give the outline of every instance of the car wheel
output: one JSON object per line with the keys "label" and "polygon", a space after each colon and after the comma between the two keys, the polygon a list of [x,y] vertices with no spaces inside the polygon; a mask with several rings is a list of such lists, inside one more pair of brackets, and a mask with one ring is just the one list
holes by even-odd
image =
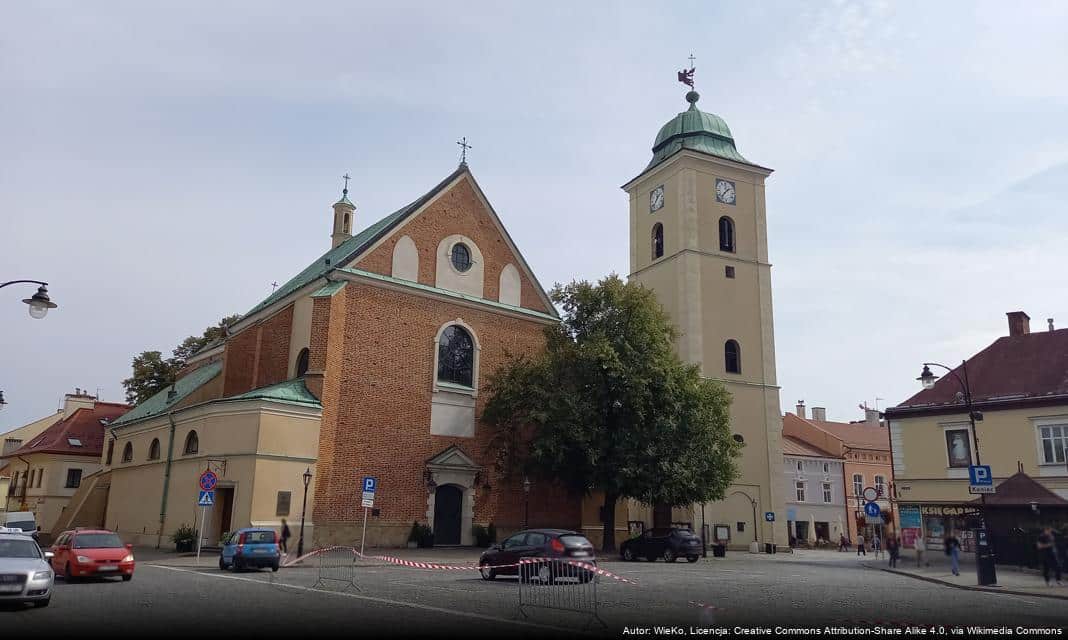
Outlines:
{"label": "car wheel", "polygon": [[227,565],[222,557],[220,557],[219,562],[219,568],[221,571],[225,571],[227,569]]}
{"label": "car wheel", "polygon": [[497,574],[495,569],[487,568],[487,565],[484,563],[479,570],[481,576],[483,580],[490,581],[495,579]]}
{"label": "car wheel", "polygon": [[277,572],[279,569],[279,565],[280,564],[276,563],[271,566],[272,573],[273,572]]}
{"label": "car wheel", "polygon": [[632,561],[636,560],[636,556],[630,547],[628,547],[623,550],[622,557],[625,561]]}
{"label": "car wheel", "polygon": [[546,585],[554,584],[555,580],[555,572],[551,564],[543,564],[538,566],[536,575],[539,582]]}
{"label": "car wheel", "polygon": [[50,597],[47,599],[32,602],[35,608],[40,608],[47,607],[50,603]]}
{"label": "car wheel", "polygon": [[699,556],[687,556],[687,560],[689,563],[693,563],[698,561],[699,560]]}
{"label": "car wheel", "polygon": [[132,574],[127,574],[129,575],[124,575],[123,574],[122,579],[124,582],[128,582],[132,580],[133,576]]}
{"label": "car wheel", "polygon": [[69,561],[64,568],[64,572],[63,576],[66,582],[70,583],[75,580],[71,573],[71,569]]}
{"label": "car wheel", "polygon": [[240,572],[245,570],[245,563],[243,559],[239,558],[235,558],[232,566],[235,572]]}
{"label": "car wheel", "polygon": [[669,548],[665,549],[662,556],[665,561],[669,563],[675,562],[677,558],[674,552]]}

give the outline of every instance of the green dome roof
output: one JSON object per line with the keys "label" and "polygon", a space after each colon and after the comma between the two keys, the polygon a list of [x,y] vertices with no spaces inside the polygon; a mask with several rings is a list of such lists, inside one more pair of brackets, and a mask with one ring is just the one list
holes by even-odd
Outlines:
{"label": "green dome roof", "polygon": [[752,164],[737,151],[733,137],[725,121],[717,115],[698,110],[696,104],[700,95],[695,91],[691,91],[685,96],[690,105],[688,110],[680,113],[661,128],[652,149],[654,156],[645,170],[652,168],[682,149],[688,149],[741,163]]}

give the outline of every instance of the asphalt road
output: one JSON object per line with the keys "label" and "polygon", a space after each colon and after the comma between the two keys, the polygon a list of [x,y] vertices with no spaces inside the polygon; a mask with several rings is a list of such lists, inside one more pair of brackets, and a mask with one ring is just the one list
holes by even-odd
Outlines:
{"label": "asphalt road", "polygon": [[[1,613],[5,628],[21,638],[47,631],[80,633],[91,629],[162,636],[239,631],[267,636],[306,636],[313,630],[324,635],[384,636],[521,637],[566,636],[584,628],[592,621],[589,615],[536,608],[526,609],[526,619],[517,611],[519,585],[512,577],[483,582],[475,571],[430,571],[397,566],[361,565],[332,577],[351,577],[351,581],[319,582],[319,570],[313,567],[235,574],[208,567],[165,566],[142,562],[133,581],[59,582],[50,607]],[[900,624],[1065,627],[1068,623],[1068,601],[1055,599],[966,591],[867,568],[852,555],[808,557],[804,556],[731,554],[728,558],[691,563],[605,562],[601,566],[636,582],[630,585],[602,577],[596,584],[597,613],[607,624],[606,636],[620,636],[625,628],[649,628],[655,625],[690,626],[856,625],[870,621]],[[527,588],[528,597],[590,598],[594,585],[583,588],[547,586]]]}

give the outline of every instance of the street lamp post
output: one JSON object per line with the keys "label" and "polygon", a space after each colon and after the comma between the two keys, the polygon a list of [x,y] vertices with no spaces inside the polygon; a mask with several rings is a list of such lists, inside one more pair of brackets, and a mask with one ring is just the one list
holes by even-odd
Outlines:
{"label": "street lamp post", "polygon": [[[981,412],[974,409],[967,369],[966,359],[960,366],[961,374],[943,364],[931,362],[924,362],[921,374],[917,379],[925,389],[932,389],[938,377],[930,371],[930,366],[938,367],[945,370],[954,377],[960,386],[969,420],[970,430],[974,448],[975,466],[981,465],[980,449],[976,426],[976,422],[984,420]],[[984,564],[979,556],[980,551],[979,546],[987,544],[986,533],[986,494],[980,494],[979,528],[977,534],[976,545],[976,555],[979,584],[996,584],[996,569],[992,560],[988,563],[989,581],[984,581],[983,576]]]}
{"label": "street lamp post", "polygon": [[529,527],[529,496],[532,484],[528,476],[524,476],[523,483],[523,487],[525,498],[524,529]]}
{"label": "street lamp post", "polygon": [[14,280],[0,283],[0,288],[15,284],[26,283],[39,284],[38,291],[31,297],[22,301],[29,306],[29,313],[32,318],[37,319],[43,319],[49,310],[59,306],[52,302],[48,294],[46,282],[33,280]]}
{"label": "street lamp post", "polygon": [[297,552],[297,557],[299,558],[303,556],[304,535],[305,517],[307,498],[308,488],[312,475],[309,467],[302,475],[304,489],[300,528]]}

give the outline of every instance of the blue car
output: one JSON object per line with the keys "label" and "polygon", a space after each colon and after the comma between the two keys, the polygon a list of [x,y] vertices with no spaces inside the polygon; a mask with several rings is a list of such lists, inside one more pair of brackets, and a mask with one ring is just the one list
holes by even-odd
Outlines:
{"label": "blue car", "polygon": [[281,556],[276,534],[274,530],[261,528],[243,528],[234,532],[224,541],[219,561],[220,570],[232,569],[239,572],[248,568],[260,568],[269,567],[276,572],[279,568]]}

